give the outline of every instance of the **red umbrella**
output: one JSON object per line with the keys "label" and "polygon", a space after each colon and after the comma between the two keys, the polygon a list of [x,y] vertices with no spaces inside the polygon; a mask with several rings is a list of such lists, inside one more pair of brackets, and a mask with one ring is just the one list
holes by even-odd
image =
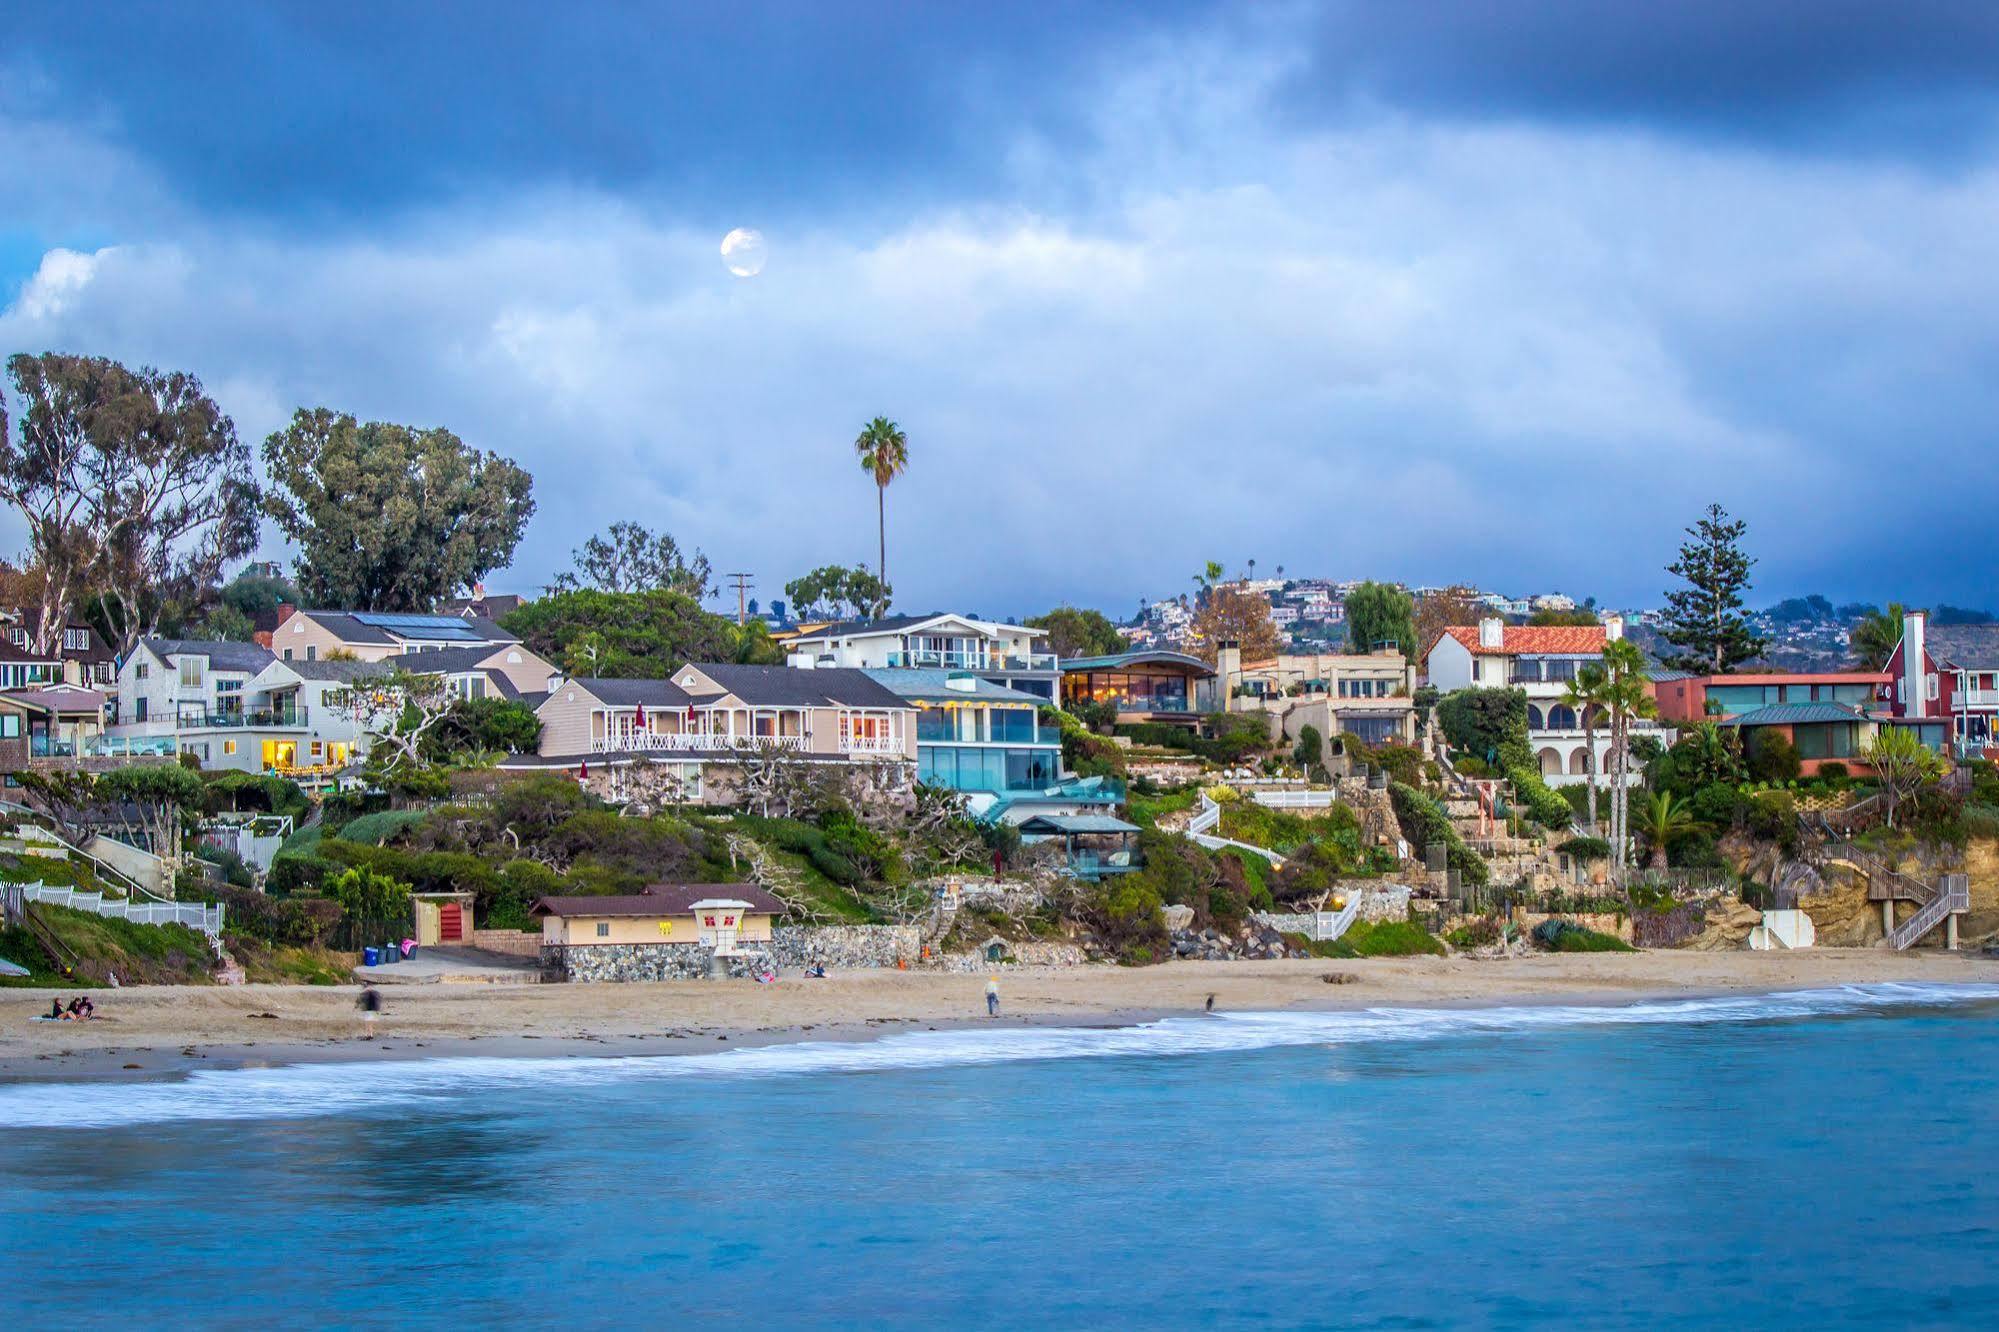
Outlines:
{"label": "red umbrella", "polygon": [[578,777],[579,781],[587,780],[588,774],[587,765],[587,761],[584,761],[579,764]]}
{"label": "red umbrella", "polygon": [[640,729],[646,728],[646,718],[644,708],[642,703],[637,705],[635,717],[635,724]]}

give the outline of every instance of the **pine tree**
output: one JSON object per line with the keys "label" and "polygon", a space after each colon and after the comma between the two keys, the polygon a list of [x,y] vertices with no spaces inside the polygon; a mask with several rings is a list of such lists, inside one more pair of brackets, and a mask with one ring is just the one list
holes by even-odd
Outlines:
{"label": "pine tree", "polygon": [[1749,572],[1755,561],[1743,552],[1739,543],[1747,525],[1742,520],[1730,520],[1724,508],[1714,503],[1694,526],[1686,529],[1690,539],[1681,546],[1678,558],[1666,571],[1684,580],[1688,586],[1668,593],[1664,637],[1682,651],[1664,659],[1668,666],[1700,673],[1722,673],[1764,654],[1769,642],[1752,634],[1745,614],[1743,595],[1750,587]]}

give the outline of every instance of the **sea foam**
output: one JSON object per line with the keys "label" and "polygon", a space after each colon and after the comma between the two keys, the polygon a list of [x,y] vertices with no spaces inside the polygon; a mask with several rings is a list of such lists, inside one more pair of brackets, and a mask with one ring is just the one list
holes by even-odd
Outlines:
{"label": "sea foam", "polygon": [[1625,1025],[1739,1023],[1841,1016],[1891,1009],[1999,1000],[1999,986],[1892,983],[1613,1005],[1540,1005],[1475,1008],[1377,1008],[1331,1011],[1264,1011],[1176,1017],[1123,1027],[973,1027],[891,1034],[874,1040],[795,1042],[686,1055],[523,1057],[460,1057],[374,1062],[337,1062],[191,1072],[182,1079],[157,1082],[31,1082],[0,1086],[0,1122],[18,1128],[101,1128],[176,1121],[280,1119],[406,1111],[413,1107],[462,1109],[466,1095],[587,1088],[642,1080],[789,1077],[945,1068],[1029,1060],[1170,1057],[1313,1045],[1340,1046]]}

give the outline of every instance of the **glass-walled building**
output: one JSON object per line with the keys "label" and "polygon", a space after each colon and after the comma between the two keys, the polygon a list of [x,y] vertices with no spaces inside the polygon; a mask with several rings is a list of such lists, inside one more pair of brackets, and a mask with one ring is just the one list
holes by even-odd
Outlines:
{"label": "glass-walled building", "polygon": [[971,673],[931,669],[870,669],[867,674],[916,707],[918,781],[959,792],[1001,795],[1046,791],[1062,782],[1060,731],[1040,723],[1038,713],[1042,700],[1024,692],[995,685]]}
{"label": "glass-walled building", "polygon": [[1071,659],[1062,664],[1062,696],[1065,703],[1081,700],[1112,704],[1123,721],[1167,721],[1191,725],[1199,713],[1198,685],[1214,676],[1214,668],[1197,658],[1167,651],[1142,651],[1101,657]]}

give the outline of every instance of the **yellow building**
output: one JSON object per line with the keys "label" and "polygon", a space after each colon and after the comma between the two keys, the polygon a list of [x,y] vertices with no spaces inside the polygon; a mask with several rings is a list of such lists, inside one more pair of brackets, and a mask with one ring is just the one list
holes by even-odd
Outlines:
{"label": "yellow building", "polygon": [[710,959],[757,953],[770,941],[775,918],[783,913],[783,904],[766,891],[751,884],[660,884],[633,895],[542,897],[531,910],[542,923],[541,956],[546,973],[569,980],[673,979],[706,974]]}

